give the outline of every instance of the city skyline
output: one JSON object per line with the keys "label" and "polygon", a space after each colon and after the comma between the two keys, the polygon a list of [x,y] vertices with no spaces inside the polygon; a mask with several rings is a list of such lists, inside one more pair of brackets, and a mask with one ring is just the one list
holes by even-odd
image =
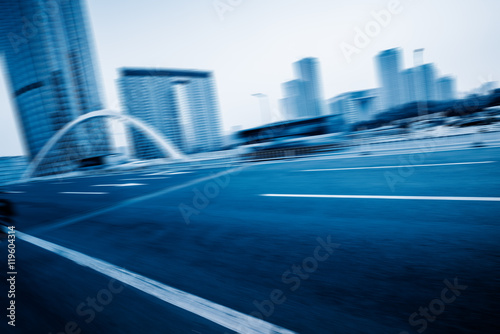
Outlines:
{"label": "city skyline", "polygon": [[[130,1],[123,3],[123,14],[109,22],[109,16],[115,5],[89,0],[88,5],[105,84],[106,106],[115,109],[118,105],[117,90],[114,84],[116,69],[124,66],[198,68],[208,68],[217,74],[223,121],[226,132],[233,126],[242,125],[246,128],[259,124],[259,105],[250,95],[257,92],[269,95],[274,113],[277,109],[277,100],[281,97],[279,84],[292,78],[290,64],[304,57],[317,57],[322,65],[325,99],[346,92],[378,87],[373,58],[380,50],[396,47],[411,50],[422,47],[426,49],[426,61],[437,63],[443,74],[451,74],[457,78],[457,89],[461,92],[473,90],[489,79],[495,80],[500,76],[494,65],[494,53],[483,51],[481,64],[476,50],[489,50],[495,29],[480,26],[500,5],[492,1],[434,4],[428,1],[420,3],[401,1],[403,10],[392,18],[392,22],[348,63],[339,46],[342,42],[353,43],[357,27],[363,28],[373,20],[371,13],[387,9],[388,1],[366,2],[350,6],[341,6],[323,1],[285,3],[279,0],[270,4],[245,2],[224,15],[222,21],[210,2],[196,1],[189,6],[180,4],[160,4],[157,13],[147,12],[147,6]],[[0,93],[2,113],[1,126],[2,138],[16,138],[15,124],[3,76],[0,80]],[[442,31],[440,36],[432,37],[431,31],[442,24],[440,14],[446,7],[449,18],[446,22],[449,29]],[[22,152],[21,145],[15,143],[2,149],[1,155],[14,155]],[[295,14],[302,9],[301,21],[314,23],[307,29],[294,28],[297,18]],[[172,13],[182,14],[184,22],[172,34],[168,34],[169,28],[180,24]],[[158,24],[166,12],[172,21],[162,20],[161,24],[165,29],[152,29],[153,23]],[[258,16],[262,24],[256,29],[247,29]],[[411,63],[411,54],[405,53],[404,64]],[[465,23],[456,19],[467,14],[470,19]],[[138,13],[134,17],[136,24],[129,25],[132,13]],[[159,41],[175,48],[163,47],[154,41]],[[131,45],[137,46],[146,52],[132,50]],[[426,25],[419,20],[426,13]],[[412,31],[412,38],[404,38],[408,31]],[[472,62],[475,66],[460,66]],[[282,8],[291,8],[290,13]],[[277,36],[286,37],[277,41]]]}

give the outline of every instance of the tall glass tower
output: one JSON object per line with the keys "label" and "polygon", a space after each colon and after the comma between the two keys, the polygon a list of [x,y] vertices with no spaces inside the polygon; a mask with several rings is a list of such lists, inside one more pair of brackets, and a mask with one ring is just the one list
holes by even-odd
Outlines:
{"label": "tall glass tower", "polygon": [[286,97],[282,99],[282,105],[285,110],[286,117],[290,120],[308,116],[304,115],[307,107],[307,103],[305,90],[306,88],[304,82],[297,79],[286,82],[282,84],[283,95]]}
{"label": "tall glass tower", "polygon": [[[12,97],[22,126],[24,140],[29,157],[33,159],[50,139],[55,134],[67,124],[82,115],[102,108],[96,71],[96,66],[85,6],[82,0],[61,1],[49,0],[1,0],[0,5],[0,48],[10,84]],[[72,170],[84,159],[103,157],[110,152],[110,146],[105,119],[97,119],[89,121],[63,137],[61,141],[47,157],[39,170],[42,175],[51,174]]]}
{"label": "tall glass tower", "polygon": [[376,58],[378,67],[379,79],[382,90],[382,105],[384,109],[389,109],[397,106],[405,102],[403,96],[403,92],[401,88],[401,83],[402,79],[401,75],[402,65],[402,51],[398,47],[393,49],[385,50],[378,54]]}
{"label": "tall glass tower", "polygon": [[[122,69],[119,83],[122,101],[127,113],[137,118],[152,128],[171,142],[177,149],[186,153],[193,153],[215,151],[222,148],[223,142],[220,114],[214,80],[212,72],[190,70],[168,69],[129,69]],[[132,145],[136,157],[144,160],[161,158],[165,156],[158,147],[141,133],[132,128],[129,133],[129,139]]]}
{"label": "tall glass tower", "polygon": [[437,100],[436,74],[436,70],[434,64],[429,63],[418,66],[412,69],[414,73],[414,85],[415,89],[416,101],[427,102]]}
{"label": "tall glass tower", "polygon": [[305,109],[300,113],[299,117],[315,117],[323,115],[324,104],[323,97],[320,74],[319,63],[318,59],[309,57],[300,60],[294,64],[296,75],[299,80],[303,82],[305,103]]}
{"label": "tall glass tower", "polygon": [[448,76],[440,78],[439,78],[436,83],[437,91],[437,100],[445,101],[449,101],[457,99],[456,98],[456,82],[455,78]]}

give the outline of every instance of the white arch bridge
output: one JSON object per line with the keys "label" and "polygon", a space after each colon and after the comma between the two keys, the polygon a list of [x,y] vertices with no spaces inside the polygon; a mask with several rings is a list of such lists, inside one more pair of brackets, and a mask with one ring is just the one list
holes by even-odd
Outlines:
{"label": "white arch bridge", "polygon": [[158,134],[147,125],[135,118],[112,110],[100,110],[85,114],[67,124],[54,135],[43,147],[30,164],[22,177],[22,181],[26,181],[32,178],[40,164],[53,147],[58,143],[61,138],[78,125],[94,118],[115,118],[123,121],[136,128],[158,144],[165,154],[173,159],[180,160],[187,160],[187,157],[176,149],[174,145],[168,140]]}

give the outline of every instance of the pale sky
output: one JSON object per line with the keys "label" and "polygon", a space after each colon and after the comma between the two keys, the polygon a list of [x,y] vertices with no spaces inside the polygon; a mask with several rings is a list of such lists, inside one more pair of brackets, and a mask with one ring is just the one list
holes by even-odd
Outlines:
{"label": "pale sky", "polygon": [[[214,70],[225,132],[240,124],[244,128],[260,125],[261,121],[258,100],[251,94],[262,93],[269,94],[274,111],[278,108],[277,100],[281,97],[281,83],[294,78],[292,63],[304,57],[316,57],[320,59],[325,99],[344,92],[379,87],[373,58],[379,51],[395,47],[403,47],[405,54],[405,67],[412,67],[412,50],[425,47],[425,62],[435,62],[441,75],[454,75],[460,92],[470,91],[486,81],[500,79],[498,35],[500,24],[497,17],[500,12],[500,0],[400,0],[400,11],[392,16],[389,23],[373,34],[368,43],[348,63],[340,48],[342,43],[354,44],[356,28],[363,29],[374,20],[372,13],[387,9],[392,0],[179,0],[87,0],[103,86],[106,108],[121,109],[115,83],[118,67],[188,68]],[[9,97],[5,76],[2,72],[0,80],[0,156],[22,154],[23,150],[12,104]],[[216,3],[229,5],[223,13],[214,8]]]}

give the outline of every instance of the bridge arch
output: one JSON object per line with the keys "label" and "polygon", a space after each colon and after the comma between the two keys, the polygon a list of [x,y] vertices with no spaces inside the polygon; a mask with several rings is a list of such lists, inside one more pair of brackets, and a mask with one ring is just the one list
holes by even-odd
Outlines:
{"label": "bridge arch", "polygon": [[57,144],[59,140],[77,125],[93,118],[117,118],[136,127],[137,128],[160,146],[165,153],[174,159],[181,160],[187,160],[186,156],[176,149],[174,145],[168,140],[159,135],[143,122],[133,117],[111,110],[100,110],[85,114],[67,124],[61,129],[47,142],[29,165],[22,178],[22,180],[30,180],[40,164],[53,147]]}

